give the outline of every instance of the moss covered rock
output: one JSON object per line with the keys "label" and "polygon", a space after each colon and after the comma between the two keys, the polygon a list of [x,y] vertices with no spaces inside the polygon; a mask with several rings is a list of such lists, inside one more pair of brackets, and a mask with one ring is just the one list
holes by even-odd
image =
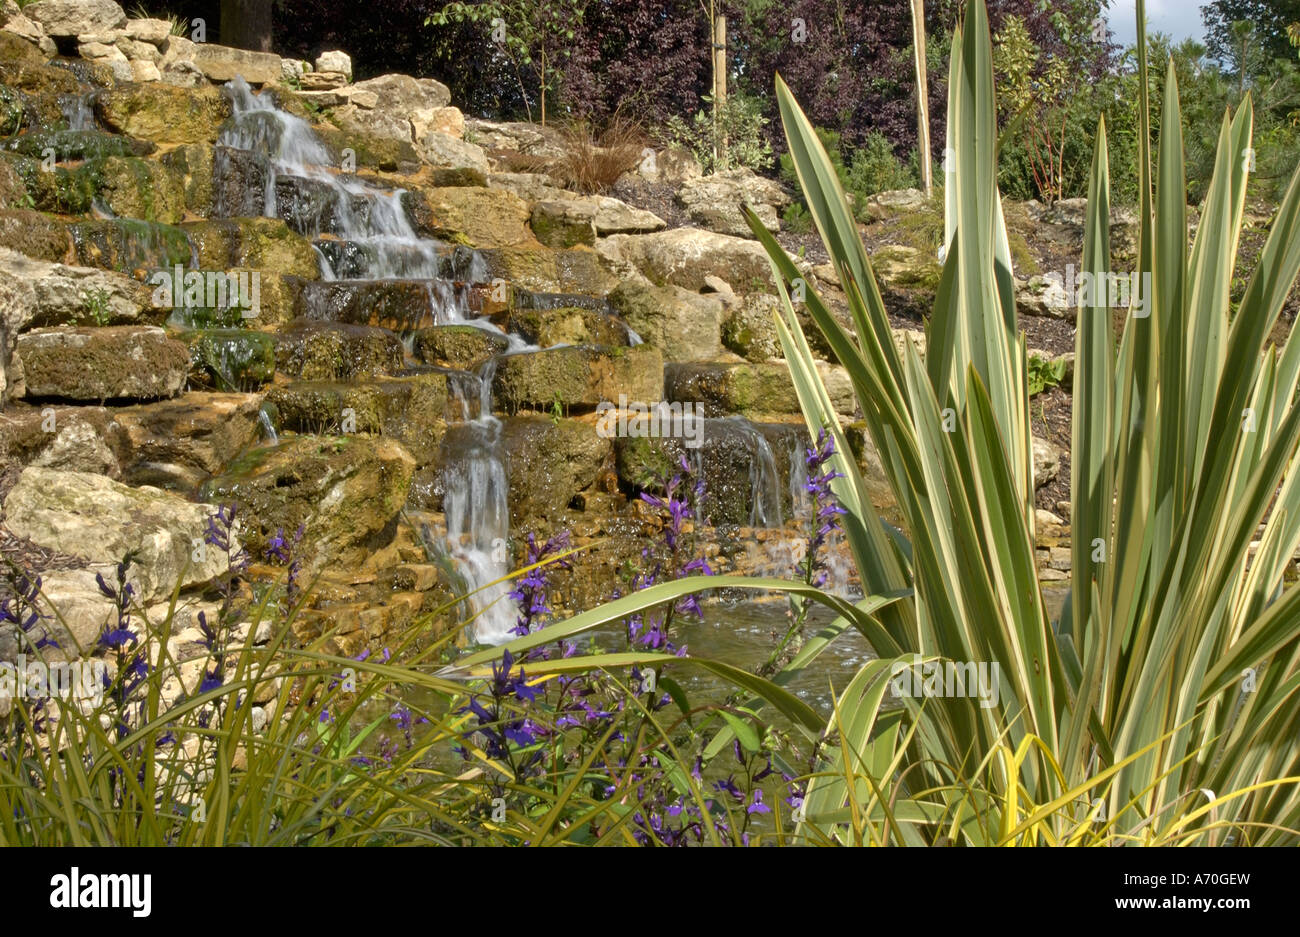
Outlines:
{"label": "moss covered rock", "polygon": [[441,372],[400,378],[378,378],[346,383],[323,381],[298,381],[273,387],[267,394],[267,402],[275,407],[279,428],[310,433],[376,434],[400,440],[419,465],[433,461],[445,425],[442,419],[447,410],[448,398],[447,376]]}
{"label": "moss covered rock", "polygon": [[286,325],[276,337],[276,356],[278,369],[288,375],[308,381],[330,381],[393,374],[403,367],[403,344],[393,332],[386,329],[343,323],[295,319]]}
{"label": "moss covered rock", "polygon": [[593,246],[597,233],[595,224],[596,208],[592,204],[577,200],[553,200],[539,202],[533,206],[530,224],[537,239],[546,246],[561,249],[582,245]]}
{"label": "moss covered rock", "polygon": [[230,114],[229,103],[215,87],[182,88],[162,83],[125,84],[97,95],[95,102],[96,117],[111,131],[164,144],[205,143],[215,142],[222,124]]}
{"label": "moss covered rock", "polygon": [[194,246],[201,269],[226,271],[235,268],[253,268],[313,280],[320,274],[317,256],[309,241],[289,228],[283,220],[268,218],[239,218],[188,222],[180,226]]}
{"label": "moss covered rock", "polygon": [[413,190],[407,194],[406,204],[420,234],[481,248],[490,248],[529,243],[534,241],[529,225],[531,213],[528,204],[510,191],[479,187],[453,186]]}
{"label": "moss covered rock", "polygon": [[360,566],[375,550],[393,540],[400,510],[406,502],[416,461],[399,442],[388,438],[298,436],[285,440],[277,446],[253,450],[232,463],[223,474],[206,482],[201,495],[213,504],[239,503],[245,545],[255,556],[264,552],[269,539],[281,531],[289,537],[302,525],[306,530],[299,549],[310,570],[315,571],[332,564]]}
{"label": "moss covered rock", "polygon": [[[802,412],[785,361],[763,362],[728,361],[669,364],[665,370],[665,397],[670,401],[701,404],[708,416],[738,414],[751,417],[773,415],[794,415]],[[819,362],[818,367],[832,402],[838,413],[852,414],[856,407],[856,401],[850,381],[842,368]]]}
{"label": "moss covered rock", "polygon": [[183,338],[190,350],[192,363],[191,380],[195,385],[225,391],[254,391],[273,380],[276,368],[275,340],[272,334],[244,329],[203,329],[185,334]]}
{"label": "moss covered rock", "polygon": [[154,222],[129,219],[107,219],[74,223],[68,227],[77,261],[84,265],[129,272],[171,268],[177,264],[188,266],[193,262],[193,248],[185,231],[177,227]]}
{"label": "moss covered rock", "polygon": [[566,250],[556,250],[532,246],[517,246],[485,249],[479,252],[488,268],[490,278],[500,278],[513,285],[532,291],[582,294],[601,297],[617,286],[620,279],[607,268],[596,251],[583,247]]}
{"label": "moss covered rock", "polygon": [[135,485],[149,485],[194,494],[202,482],[218,472],[240,453],[259,440],[263,432],[260,420],[261,395],[254,394],[193,391],[170,400],[113,408],[113,423],[126,435],[118,454],[123,481]]}
{"label": "moss covered rock", "polygon": [[559,518],[578,494],[594,485],[607,465],[612,468],[612,441],[600,436],[591,422],[535,415],[513,417],[504,421],[503,436],[509,485],[509,500],[513,523],[520,525],[532,520]]}
{"label": "moss covered rock", "polygon": [[23,363],[28,398],[92,401],[165,398],[174,396],[184,389],[190,365],[190,352],[184,344],[168,338],[162,328],[125,326],[100,328],[38,329],[19,335],[17,351]]}
{"label": "moss covered rock", "polygon": [[187,211],[206,218],[212,209],[214,195],[214,156],[213,147],[203,144],[189,144],[177,147],[161,157],[160,161],[177,175],[184,194],[184,204]]}
{"label": "moss covered rock", "polygon": [[315,126],[314,130],[341,166],[344,150],[351,150],[357,167],[389,172],[412,171],[419,167],[419,156],[410,142],[366,133],[359,130],[349,131],[327,126]]}
{"label": "moss covered rock", "polygon": [[67,226],[61,222],[35,211],[21,210],[0,211],[0,247],[8,248],[38,259],[56,262],[68,260],[73,253],[73,239]]}
{"label": "moss covered rock", "polygon": [[667,361],[690,361],[716,357],[720,350],[720,324],[722,316],[722,304],[716,297],[694,293],[676,286],[657,287],[645,280],[629,280],[619,285],[608,297],[609,303],[645,342],[661,349]]}
{"label": "moss covered rock", "polygon": [[542,310],[520,309],[512,310],[509,316],[509,331],[519,334],[529,342],[544,348],[560,345],[587,345],[626,346],[630,344],[628,328],[622,321],[606,312],[579,307],[562,307]]}
{"label": "moss covered rock", "polygon": [[414,352],[423,363],[461,370],[474,370],[489,359],[505,351],[509,343],[505,337],[471,325],[445,325],[422,329],[414,335]]}
{"label": "moss covered rock", "polygon": [[550,410],[557,405],[564,410],[584,411],[594,409],[603,402],[617,403],[622,395],[630,401],[655,402],[662,398],[664,383],[664,366],[660,351],[650,346],[643,345],[629,348],[602,346],[570,346],[507,356],[500,361],[492,389],[499,408],[513,412],[523,409]]}

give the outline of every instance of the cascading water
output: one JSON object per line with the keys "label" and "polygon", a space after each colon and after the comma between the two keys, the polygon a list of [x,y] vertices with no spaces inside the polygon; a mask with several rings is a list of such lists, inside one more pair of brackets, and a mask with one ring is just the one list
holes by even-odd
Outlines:
{"label": "cascading water", "polygon": [[[366,301],[377,282],[419,281],[427,292],[430,319],[436,324],[464,323],[507,337],[511,352],[530,348],[521,339],[472,314],[466,282],[485,282],[488,269],[479,253],[420,237],[409,222],[401,190],[386,190],[332,170],[333,158],[306,122],[275,107],[269,95],[255,96],[241,78],[228,84],[234,118],[219,140],[220,147],[251,152],[260,160],[261,192],[236,192],[241,203],[222,206],[227,215],[255,213],[281,218],[315,243],[324,284],[310,287],[305,299],[310,317],[329,320],[335,310]],[[501,422],[491,412],[491,391],[495,362],[489,361],[477,375],[459,374],[448,386],[461,399],[463,421],[449,429],[452,458],[443,470],[446,547],[466,585],[475,616],[474,633],[479,642],[500,643],[511,639],[517,613],[506,583],[496,582],[509,572],[509,505]],[[219,160],[218,172],[232,163]]]}
{"label": "cascading water", "polygon": [[493,358],[478,371],[478,399],[462,397],[466,420],[458,429],[459,443],[453,461],[445,469],[444,509],[449,550],[474,594],[470,598],[475,617],[475,634],[479,641],[496,644],[511,640],[518,610],[508,595],[509,584],[498,581],[509,572],[507,544],[509,532],[508,486],[501,423],[492,413],[490,394],[496,363]]}
{"label": "cascading water", "polygon": [[59,102],[62,113],[71,131],[83,131],[94,130],[95,126],[90,94],[69,94],[60,96]]}

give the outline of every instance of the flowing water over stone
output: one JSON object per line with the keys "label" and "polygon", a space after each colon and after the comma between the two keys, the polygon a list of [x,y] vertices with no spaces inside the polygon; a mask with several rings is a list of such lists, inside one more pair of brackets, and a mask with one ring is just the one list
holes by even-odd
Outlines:
{"label": "flowing water over stone", "polygon": [[[448,412],[403,415],[418,435],[444,418],[451,420],[439,443],[438,489],[445,525],[432,546],[454,569],[469,596],[477,641],[499,643],[509,639],[518,613],[501,579],[510,571],[511,473],[503,423],[492,411],[498,366],[518,355],[551,354],[571,341],[554,332],[538,346],[537,317],[553,313],[596,317],[624,348],[641,344],[640,336],[614,315],[605,298],[574,293],[549,293],[513,288],[509,322],[482,315],[484,289],[496,290],[482,253],[418,235],[409,216],[403,190],[355,176],[304,121],[278,108],[269,94],[255,95],[238,79],[226,87],[233,111],[217,142],[215,164],[216,218],[260,216],[280,219],[313,243],[321,279],[301,283],[296,315],[327,328],[382,328],[401,335],[407,374],[445,374]],[[789,519],[803,524],[808,507],[803,485],[802,427],[758,426],[739,416],[706,419],[702,446],[690,449],[670,439],[705,485],[705,516],[715,524],[781,529]],[[499,342],[485,363],[440,367],[441,355],[426,358],[418,340],[424,329],[445,326],[473,326]],[[768,564],[776,575],[790,575],[793,564],[788,553],[800,531],[770,537]],[[227,384],[239,379],[228,372],[234,346],[224,338],[216,356]],[[274,439],[275,430],[265,412],[260,416],[265,434]]]}
{"label": "flowing water over stone", "polygon": [[[307,319],[380,326],[404,334],[408,352],[413,331],[433,325],[467,324],[505,338],[509,353],[530,350],[532,346],[473,313],[469,283],[487,280],[487,268],[479,253],[417,235],[403,205],[401,189],[386,190],[333,169],[337,161],[304,121],[275,107],[269,95],[255,96],[241,79],[229,86],[234,117],[219,139],[218,172],[234,170],[233,150],[255,154],[261,176],[260,188],[218,187],[227,195],[221,209],[231,215],[257,214],[282,218],[295,231],[313,239],[320,261],[322,280],[303,286],[302,305]],[[496,363],[490,360],[476,375],[455,371],[448,392],[460,405],[462,421],[449,430],[449,462],[444,467],[443,508],[446,520],[445,547],[471,595],[477,640],[497,644],[510,638],[517,612],[501,579],[509,570],[509,505],[501,422],[492,413],[490,392]],[[425,297],[424,314],[411,314],[413,292]]]}

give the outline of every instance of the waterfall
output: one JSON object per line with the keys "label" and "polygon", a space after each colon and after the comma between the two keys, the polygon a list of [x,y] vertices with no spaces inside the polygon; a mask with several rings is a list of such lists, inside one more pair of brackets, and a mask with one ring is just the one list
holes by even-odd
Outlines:
{"label": "waterfall", "polygon": [[278,435],[270,418],[265,408],[259,410],[259,421],[263,429],[267,444],[273,447],[279,445],[279,440]]}
{"label": "waterfall", "polygon": [[[281,217],[295,230],[314,241],[323,281],[332,285],[308,300],[312,318],[331,319],[326,300],[345,301],[350,294],[364,302],[364,288],[373,281],[419,281],[427,291],[430,317],[434,324],[467,324],[507,337],[511,352],[530,348],[517,336],[507,334],[486,319],[473,316],[468,283],[487,281],[487,266],[480,253],[418,236],[403,204],[404,191],[387,189],[333,170],[335,160],[306,122],[275,107],[270,95],[254,95],[242,78],[227,84],[234,117],[218,142],[222,146],[255,154],[264,175],[260,204],[242,194],[245,205],[269,217]],[[449,381],[449,389],[460,404],[462,421],[449,429],[451,459],[443,471],[447,550],[471,595],[475,639],[486,644],[508,641],[518,613],[506,582],[499,582],[510,570],[508,484],[501,422],[492,414],[491,389],[496,361],[488,361],[476,375],[464,373]]]}
{"label": "waterfall", "polygon": [[60,108],[70,131],[88,131],[96,129],[90,100],[92,95],[88,94],[66,94],[59,97]]}
{"label": "waterfall", "polygon": [[[508,595],[510,584],[498,581],[509,572],[509,552],[506,546],[509,530],[508,486],[501,422],[491,412],[491,387],[497,363],[492,358],[479,369],[477,415],[460,426],[463,441],[445,472],[444,514],[446,518],[448,547],[471,591],[476,637],[480,642],[498,644],[512,639],[518,610]],[[468,418],[470,400],[462,400]]]}
{"label": "waterfall", "polygon": [[806,488],[808,477],[805,440],[801,434],[791,435],[789,455],[789,487],[792,516],[797,517],[805,515],[811,510],[811,496]]}

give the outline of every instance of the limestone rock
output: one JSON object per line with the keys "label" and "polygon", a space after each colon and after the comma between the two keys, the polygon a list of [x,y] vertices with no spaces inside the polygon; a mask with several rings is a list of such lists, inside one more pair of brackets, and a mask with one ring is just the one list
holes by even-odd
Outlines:
{"label": "limestone rock", "polygon": [[722,328],[722,342],[732,351],[751,361],[760,362],[783,356],[774,317],[780,307],[780,299],[772,294],[754,293],[747,295],[730,309]]}
{"label": "limestone rock", "polygon": [[22,357],[28,397],[89,401],[116,399],[149,399],[175,396],[184,388],[189,369],[190,355],[186,345],[168,338],[163,329],[151,327],[117,326],[102,328],[40,329],[19,335],[18,354]]}
{"label": "limestone rock", "polygon": [[4,521],[11,531],[42,546],[85,559],[96,564],[117,564],[130,551],[137,551],[135,571],[141,590],[140,601],[155,601],[168,595],[179,580],[183,587],[206,582],[224,571],[224,556],[215,549],[204,550],[197,561],[191,554],[203,539],[212,510],[209,506],[191,503],[177,496],[151,487],[132,488],[101,475],[28,466],[4,501]]}
{"label": "limestone rock", "polygon": [[466,121],[466,133],[474,142],[487,149],[511,151],[544,159],[557,159],[566,154],[562,135],[552,127],[546,127],[526,122],[505,122],[471,119]]}
{"label": "limestone rock", "polygon": [[662,356],[658,349],[643,345],[630,348],[611,348],[599,346],[569,346],[507,356],[499,362],[493,386],[494,398],[498,407],[513,412],[523,408],[549,410],[557,403],[573,410],[593,410],[603,402],[617,402],[622,395],[630,401],[655,402],[662,398],[664,385]]}
{"label": "limestone rock", "polygon": [[925,194],[916,188],[884,191],[871,196],[867,200],[865,209],[868,216],[873,220],[882,220],[898,214],[920,210],[928,204]]}
{"label": "limestone rock", "polygon": [[579,345],[590,344],[625,347],[630,345],[629,329],[621,320],[602,311],[578,307],[560,307],[547,309],[515,309],[510,312],[507,331],[521,335],[529,343],[545,348],[561,345]]}
{"label": "limestone rock", "polygon": [[764,226],[773,232],[779,229],[781,211],[792,201],[778,183],[760,176],[745,167],[689,180],[682,185],[677,194],[677,200],[696,223],[712,231],[742,237],[753,237],[742,211],[745,205],[751,206]]}
{"label": "limestone rock", "polygon": [[471,325],[440,325],[421,330],[414,335],[414,353],[423,363],[460,370],[473,371],[489,359],[506,351],[509,343],[505,336]]}
{"label": "limestone rock", "polygon": [[446,133],[431,131],[417,139],[417,149],[422,158],[434,166],[442,166],[456,168],[468,168],[487,174],[489,165],[486,155],[481,147]]}
{"label": "limestone rock", "polygon": [[25,277],[0,268],[0,408],[12,396],[16,396],[16,370],[13,366],[18,334],[30,319],[34,298],[34,292],[30,283]]}
{"label": "limestone rock", "polygon": [[223,83],[241,77],[250,84],[258,85],[275,83],[280,80],[282,72],[280,56],[270,53],[249,51],[205,42],[195,43],[191,60],[195,66],[210,82]]}
{"label": "limestone rock", "polygon": [[[150,295],[146,286],[124,275],[95,268],[54,264],[26,257],[14,251],[0,248],[0,276],[19,277],[31,287],[28,321],[34,327],[79,324],[133,324],[151,318]],[[92,323],[96,315],[103,317],[105,323]]]}
{"label": "limestone rock", "polygon": [[562,249],[582,244],[591,246],[596,240],[595,206],[577,200],[568,199],[538,202],[533,207],[530,223],[533,231],[539,241],[546,246]]}
{"label": "limestone rock", "polygon": [[628,278],[639,272],[656,284],[674,284],[696,293],[704,287],[706,277],[716,276],[726,280],[739,292],[764,292],[773,288],[770,265],[764,250],[756,241],[692,228],[675,228],[648,234],[621,234],[599,239],[595,248],[615,272]]}
{"label": "limestone rock", "polygon": [[452,106],[419,109],[412,112],[410,116],[414,140],[421,140],[429,133],[442,133],[459,139],[463,138],[465,130],[465,118],[460,109]]}
{"label": "limestone rock", "polygon": [[609,303],[646,343],[661,349],[667,361],[689,361],[712,359],[720,353],[721,302],[715,297],[698,294],[674,285],[658,287],[645,280],[631,280],[621,283],[608,297]]}
{"label": "limestone rock", "polygon": [[669,147],[659,151],[649,148],[643,151],[641,160],[633,172],[642,179],[649,182],[679,186],[702,176],[703,172],[699,163],[690,152],[680,147]]}
{"label": "limestone rock", "polygon": [[334,50],[321,53],[316,59],[314,65],[315,72],[334,72],[343,74],[350,82],[353,73],[351,57],[345,52]]}
{"label": "limestone rock", "polygon": [[96,115],[109,131],[164,144],[177,143],[213,143],[217,138],[219,129],[230,113],[229,104],[215,88],[187,89],[160,84],[145,84],[125,86],[99,93],[95,101]]}
{"label": "limestone rock", "polygon": [[214,503],[238,502],[248,523],[243,533],[245,546],[257,556],[279,529],[290,535],[301,525],[306,526],[302,544],[303,559],[314,572],[328,565],[354,563],[359,567],[375,549],[390,542],[414,472],[416,462],[400,443],[385,438],[297,436],[272,447],[255,450],[229,466],[225,473],[203,485],[204,499]]}
{"label": "limestone rock", "polygon": [[[755,362],[722,362],[670,363],[665,370],[665,398],[670,401],[703,405],[706,416],[738,414],[753,417],[802,413],[785,361]],[[819,361],[818,370],[837,413],[852,414],[856,407],[856,400],[850,380],[843,368]]]}
{"label": "limestone rock", "polygon": [[261,394],[189,392],[174,399],[112,409],[114,421],[124,435],[119,456],[123,481],[133,485],[150,485],[191,494],[235,456],[259,440],[263,432],[259,419]]}
{"label": "limestone rock", "polygon": [[[295,319],[287,324],[276,337],[277,368],[284,374],[305,380],[337,380],[393,374],[403,368],[403,347],[400,339],[388,329],[353,324]],[[417,336],[417,354],[419,354],[419,341]]]}
{"label": "limestone rock", "polygon": [[1032,453],[1034,468],[1035,487],[1040,488],[1054,480],[1059,471],[1063,450],[1048,440],[1038,436],[1032,436]]}
{"label": "limestone rock", "polygon": [[531,213],[527,204],[512,193],[500,190],[476,187],[457,186],[425,189],[417,193],[423,198],[412,204],[417,230],[424,235],[459,241],[474,247],[491,248],[533,242],[532,233],[529,227]]}
{"label": "limestone rock", "polygon": [[39,0],[23,8],[24,15],[42,26],[46,35],[57,38],[99,34],[124,27],[127,23],[127,17],[121,6],[112,0]]}
{"label": "limestone rock", "polygon": [[[303,91],[310,92],[329,91],[345,87],[348,83],[348,76],[340,71],[315,71],[303,74],[299,80]],[[375,99],[372,93],[371,100]],[[367,105],[373,107],[374,103]]]}
{"label": "limestone rock", "polygon": [[140,18],[127,21],[125,28],[127,34],[131,39],[160,47],[164,45],[171,34],[171,24],[168,20],[151,18]]}
{"label": "limestone rock", "polygon": [[446,107],[450,102],[450,92],[446,85],[429,78],[419,79],[400,74],[387,74],[355,83],[354,89],[375,92],[384,107],[408,114],[421,109]]}
{"label": "limestone rock", "polygon": [[554,420],[543,415],[514,416],[505,420],[502,435],[505,449],[511,512],[516,525],[536,518],[556,517],[565,510],[578,493],[596,483],[602,469],[612,457],[612,441],[600,436],[592,423],[571,419]]}

